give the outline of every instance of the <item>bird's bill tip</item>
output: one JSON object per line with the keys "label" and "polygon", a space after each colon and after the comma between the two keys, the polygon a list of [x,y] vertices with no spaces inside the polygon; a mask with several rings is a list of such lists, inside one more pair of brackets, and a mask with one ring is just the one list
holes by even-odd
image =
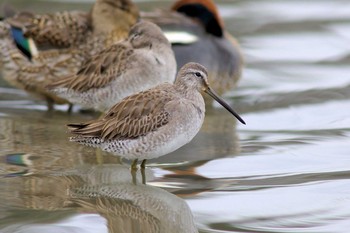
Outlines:
{"label": "bird's bill tip", "polygon": [[242,118],[221,98],[209,87],[207,87],[204,91],[209,95],[221,105],[233,115],[243,124],[246,125],[245,121]]}

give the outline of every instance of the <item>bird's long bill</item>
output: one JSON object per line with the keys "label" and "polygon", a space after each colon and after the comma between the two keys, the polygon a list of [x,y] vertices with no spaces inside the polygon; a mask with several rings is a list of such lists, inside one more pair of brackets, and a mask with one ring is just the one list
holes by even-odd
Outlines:
{"label": "bird's long bill", "polygon": [[231,113],[243,124],[247,124],[245,122],[233,109],[222,99],[212,90],[209,87],[204,91],[219,103]]}

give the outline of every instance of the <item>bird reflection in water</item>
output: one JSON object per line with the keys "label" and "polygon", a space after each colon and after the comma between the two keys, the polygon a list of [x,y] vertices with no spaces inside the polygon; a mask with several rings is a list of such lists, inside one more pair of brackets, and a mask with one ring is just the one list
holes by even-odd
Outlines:
{"label": "bird reflection in water", "polygon": [[[31,230],[34,227],[45,226],[45,229],[56,229],[62,223],[62,227],[66,227],[73,212],[77,211],[79,215],[96,213],[106,219],[108,232],[153,232],[175,232],[198,232],[194,222],[192,214],[186,202],[182,199],[160,188],[142,184],[145,180],[150,181],[154,179],[152,169],[145,169],[145,177],[138,173],[131,177],[128,165],[105,164],[103,165],[83,165],[78,168],[44,175],[38,174],[8,178],[1,181],[2,185],[8,185],[12,190],[0,191],[0,198],[6,201],[5,211],[12,211],[27,212],[26,217],[16,219],[16,223],[7,223],[4,229],[13,229],[14,225],[25,222]],[[60,218],[50,222],[38,218],[38,210],[48,212],[47,216],[61,213]],[[33,218],[34,225],[28,224],[28,218]],[[9,195],[10,191],[19,195]],[[14,185],[4,184],[10,182]],[[62,211],[67,214],[62,216]],[[29,210],[33,214],[28,214]],[[81,232],[85,231],[82,227]]]}

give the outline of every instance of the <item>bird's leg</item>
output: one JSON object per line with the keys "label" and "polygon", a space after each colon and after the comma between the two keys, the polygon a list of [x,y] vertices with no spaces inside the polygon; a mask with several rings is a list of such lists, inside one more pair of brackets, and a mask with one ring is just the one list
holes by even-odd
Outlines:
{"label": "bird's leg", "polygon": [[54,103],[53,99],[49,98],[51,97],[46,97],[47,107],[47,111],[48,113],[52,113],[54,109]]}
{"label": "bird's leg", "polygon": [[146,185],[146,178],[145,169],[142,168],[141,171],[142,180],[142,184]]}
{"label": "bird's leg", "polygon": [[71,103],[69,103],[69,108],[68,106],[67,113],[70,114],[71,114],[73,109],[73,104]]}
{"label": "bird's leg", "polygon": [[138,172],[134,169],[131,169],[132,183],[135,185],[137,185],[137,181],[136,172]]}
{"label": "bird's leg", "polygon": [[145,169],[147,159],[144,159],[141,164],[141,169]]}
{"label": "bird's leg", "polygon": [[131,169],[133,170],[137,170],[137,165],[138,159],[136,159],[132,162]]}

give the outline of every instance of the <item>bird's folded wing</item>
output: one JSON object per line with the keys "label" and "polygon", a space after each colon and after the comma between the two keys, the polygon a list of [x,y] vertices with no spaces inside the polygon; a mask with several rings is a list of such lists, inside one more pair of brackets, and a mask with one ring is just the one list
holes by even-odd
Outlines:
{"label": "bird's folded wing", "polygon": [[53,90],[60,87],[66,88],[74,91],[81,92],[87,91],[93,88],[101,88],[112,81],[122,75],[127,69],[128,61],[133,58],[131,56],[134,52],[134,50],[123,44],[115,44],[101,51],[84,62],[78,72],[74,75],[69,76],[62,79],[47,86],[47,88]]}
{"label": "bird's folded wing", "polygon": [[[85,124],[75,124],[67,125],[70,127],[72,134],[79,135],[86,137],[98,137],[104,140],[114,140],[133,139],[145,135],[162,127],[168,123],[170,115],[166,110],[166,106],[171,100],[172,92],[163,88],[162,90],[152,89],[132,95],[115,105],[109,110],[104,117],[95,121],[91,121]],[[171,85],[169,84],[161,84],[164,85]]]}

